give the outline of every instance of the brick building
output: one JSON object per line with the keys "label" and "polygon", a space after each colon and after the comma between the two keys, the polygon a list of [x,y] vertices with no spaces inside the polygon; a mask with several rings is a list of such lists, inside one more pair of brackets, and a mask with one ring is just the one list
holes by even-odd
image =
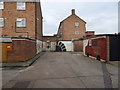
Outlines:
{"label": "brick building", "polygon": [[[57,36],[58,38],[58,42],[63,43],[59,45],[58,44],[60,43],[57,43],[58,47],[57,47],[60,51],[60,48],[64,47],[63,50],[61,51],[82,51],[83,44],[81,43],[83,43],[80,39],[87,35],[94,35],[94,31],[91,31],[87,32],[86,29],[86,22],[75,14],[75,9],[73,9],[72,8],[71,15],[62,21],[60,23],[58,30]],[[64,46],[63,45],[64,43]]]}
{"label": "brick building", "polygon": [[75,10],[73,9],[72,8],[72,12],[70,16],[65,19],[61,22],[60,23],[59,27],[58,32],[57,34],[61,36],[60,39],[61,40],[70,40],[77,39],[83,37],[84,34],[85,36],[86,28],[86,22],[75,14]]}
{"label": "brick building", "polygon": [[[94,31],[86,31],[86,22],[75,14],[75,9],[73,9],[72,8],[71,15],[67,17],[67,18],[60,22],[60,23],[57,34],[51,37],[50,36],[44,37],[43,36],[43,40],[44,44],[43,43],[44,48],[48,46],[51,47],[52,47],[52,44],[50,43],[53,43],[54,40],[54,44],[56,41],[56,47],[53,48],[55,49],[52,49],[52,51],[54,50],[61,51],[83,51],[83,42],[84,41],[80,40],[84,38],[82,37],[94,35]],[[49,45],[48,43],[47,41],[49,41]],[[49,49],[51,50],[51,48]]]}
{"label": "brick building", "polygon": [[0,2],[1,3],[0,6],[1,15],[0,16],[0,29],[1,29],[0,31],[2,36],[15,37],[24,37],[32,39],[42,40],[42,16],[40,4],[39,2]]}
{"label": "brick building", "polygon": [[[35,2],[35,0],[25,1],[25,0],[20,2],[20,1],[15,0],[11,2],[0,2],[0,39],[1,37],[0,43],[5,43],[5,44],[1,46],[3,46],[5,51],[6,51],[6,55],[2,57],[6,57],[5,61],[7,60],[11,62],[14,61],[24,61],[34,56],[35,54],[40,52],[41,50],[42,52],[42,14],[40,2]],[[9,41],[7,42],[3,42],[5,41],[1,39],[8,39],[6,38],[10,38],[12,42],[7,47],[6,43],[9,43]],[[30,55],[26,55],[26,56],[21,53],[26,51],[27,53],[28,51]],[[12,50],[7,50],[10,48],[12,48]],[[32,50],[33,47],[34,52],[30,51]],[[11,58],[12,58],[12,60],[8,59]],[[22,59],[19,58],[23,57],[22,58]],[[17,60],[18,59],[20,60]]]}

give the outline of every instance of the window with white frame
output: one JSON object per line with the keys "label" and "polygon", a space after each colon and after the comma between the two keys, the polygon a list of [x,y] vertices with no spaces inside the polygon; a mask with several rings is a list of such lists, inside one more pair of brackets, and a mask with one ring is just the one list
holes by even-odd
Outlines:
{"label": "window with white frame", "polygon": [[78,27],[79,26],[79,22],[75,22],[75,26]]}
{"label": "window with white frame", "polygon": [[26,3],[24,2],[17,2],[17,10],[25,10],[26,8]]}
{"label": "window with white frame", "polygon": [[79,31],[77,29],[75,32],[75,35],[78,35],[79,33]]}
{"label": "window with white frame", "polygon": [[3,27],[4,25],[4,18],[0,18],[0,27]]}
{"label": "window with white frame", "polygon": [[16,25],[18,27],[26,27],[26,18],[17,18]]}
{"label": "window with white frame", "polygon": [[0,9],[4,9],[4,2],[0,2]]}

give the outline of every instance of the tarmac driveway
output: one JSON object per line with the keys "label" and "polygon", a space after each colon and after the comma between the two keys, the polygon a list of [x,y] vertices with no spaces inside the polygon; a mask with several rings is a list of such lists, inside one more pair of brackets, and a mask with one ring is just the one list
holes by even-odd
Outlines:
{"label": "tarmac driveway", "polygon": [[4,87],[5,88],[114,88],[118,88],[118,67],[117,63],[119,62],[113,62],[113,64],[107,64],[107,65],[96,60],[83,56],[82,53],[66,52],[47,52],[39,58],[33,65],[25,69],[19,71],[19,74],[7,83]]}

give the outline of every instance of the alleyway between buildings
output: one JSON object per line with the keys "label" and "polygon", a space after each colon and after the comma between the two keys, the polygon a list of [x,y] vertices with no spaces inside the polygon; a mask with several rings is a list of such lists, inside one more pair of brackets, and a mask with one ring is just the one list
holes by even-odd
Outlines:
{"label": "alleyway between buildings", "polygon": [[[3,78],[4,88],[103,88],[107,87],[110,88],[114,87],[117,88],[118,86],[118,67],[117,62],[111,62],[114,64],[107,64],[101,63],[101,62],[94,59],[89,58],[82,55],[82,53],[66,52],[45,52],[32,66],[18,70],[14,69],[16,70],[3,69]],[[4,79],[9,78],[11,77],[12,75],[12,77],[9,82],[4,81],[6,80]],[[13,74],[15,75],[13,78]],[[9,75],[8,73],[9,71]],[[16,72],[16,76],[15,74]]]}

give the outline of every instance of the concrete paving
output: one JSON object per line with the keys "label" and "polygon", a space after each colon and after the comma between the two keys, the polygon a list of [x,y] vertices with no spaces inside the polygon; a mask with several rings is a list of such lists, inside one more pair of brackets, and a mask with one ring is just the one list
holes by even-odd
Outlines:
{"label": "concrete paving", "polygon": [[[10,73],[10,70],[6,71],[5,75],[4,75],[3,79],[7,77],[7,75],[14,75],[14,73],[17,73],[17,75],[12,77],[9,82],[4,85],[3,88],[107,88],[111,87],[118,88],[118,68],[117,63],[119,62],[114,62],[114,64],[107,64],[107,65],[98,61],[94,59],[89,58],[82,55],[82,53],[66,52],[47,52],[42,56],[31,66],[27,68],[16,71],[18,72]],[[8,72],[9,74],[6,73]],[[105,73],[106,72],[108,73]]]}

